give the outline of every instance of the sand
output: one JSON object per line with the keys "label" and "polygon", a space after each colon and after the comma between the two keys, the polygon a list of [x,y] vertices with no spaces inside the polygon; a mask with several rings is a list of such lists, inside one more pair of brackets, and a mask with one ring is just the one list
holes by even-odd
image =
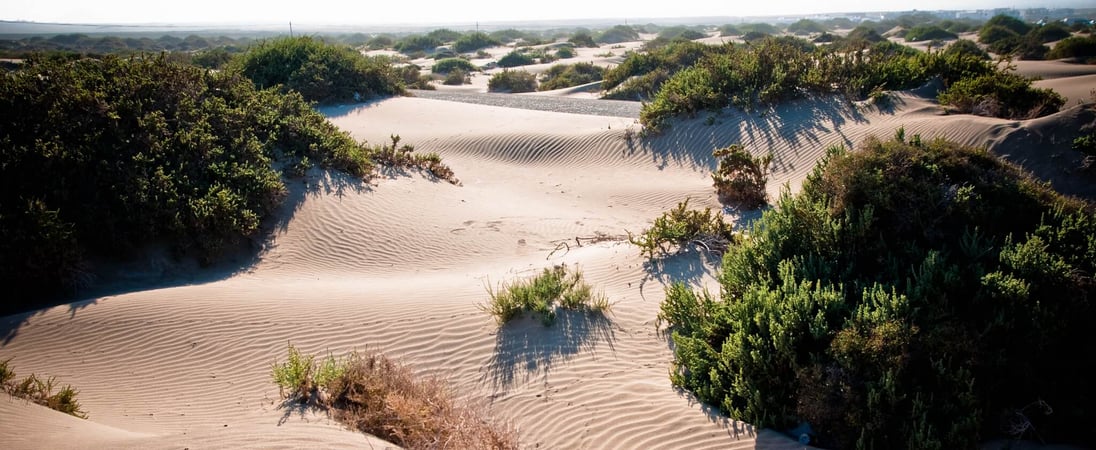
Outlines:
{"label": "sand", "polygon": [[[379,143],[395,133],[422,151],[438,151],[463,182],[462,187],[434,181],[415,173],[389,173],[369,185],[314,169],[304,181],[290,182],[291,195],[260,256],[252,263],[188,278],[213,281],[137,283],[110,295],[0,320],[0,358],[10,358],[18,373],[51,375],[75,386],[90,418],[84,421],[0,394],[0,449],[38,448],[385,447],[387,443],[344,428],[319,412],[283,406],[269,373],[272,361],[284,357],[289,341],[306,352],[347,352],[373,348],[405,362],[420,374],[445,377],[462,396],[500,419],[514,422],[527,448],[801,448],[792,438],[717,415],[671,385],[667,375],[672,357],[669,339],[656,328],[656,315],[669,279],[716,291],[716,259],[694,251],[652,265],[620,236],[646,227],[657,215],[689,197],[695,206],[718,207],[710,185],[711,149],[741,141],[754,153],[774,153],[774,173],[767,189],[774,198],[783,189],[796,190],[828,145],[853,145],[872,135],[888,138],[902,125],[908,136],[942,137],[1012,155],[1025,148],[1056,148],[1092,116],[1090,108],[1077,108],[1030,123],[947,114],[930,100],[901,92],[887,108],[823,98],[801,101],[766,114],[733,112],[678,121],[666,134],[646,141],[632,138],[639,129],[634,119],[534,111],[406,97],[323,110],[334,123],[358,137]],[[607,322],[564,314],[552,329],[526,318],[501,328],[476,306],[487,299],[485,285],[534,274],[544,267],[565,262],[581,266],[590,282],[614,303]],[[579,246],[574,238],[600,234],[616,239]],[[1048,160],[1035,154],[1017,159],[1034,167]]]}

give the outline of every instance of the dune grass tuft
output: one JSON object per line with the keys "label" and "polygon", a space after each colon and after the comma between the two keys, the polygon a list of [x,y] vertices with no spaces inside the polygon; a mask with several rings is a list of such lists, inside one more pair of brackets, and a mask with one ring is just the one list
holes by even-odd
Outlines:
{"label": "dune grass tuft", "polygon": [[539,316],[543,323],[548,327],[555,322],[556,309],[577,310],[603,313],[611,307],[606,297],[599,293],[594,293],[591,286],[584,281],[582,271],[578,269],[571,270],[564,264],[545,269],[538,275],[530,279],[504,283],[497,289],[487,285],[490,300],[485,304],[481,305],[481,309],[495,317],[499,324],[504,324],[528,312]]}
{"label": "dune grass tuft", "polygon": [[86,419],[87,415],[76,398],[79,393],[70,385],[65,385],[55,392],[56,377],[42,378],[34,374],[29,375],[21,380],[16,382],[16,374],[10,364],[11,359],[0,361],[0,387],[9,394],[79,418]]}
{"label": "dune grass tuft", "polygon": [[408,449],[517,449],[519,444],[516,431],[510,424],[493,422],[480,413],[474,406],[459,402],[455,392],[441,379],[436,377],[418,378],[407,367],[379,353],[354,353],[344,359],[338,359],[331,355],[319,360],[313,355],[303,354],[290,343],[286,362],[273,364],[272,376],[286,398],[328,410],[334,418],[352,429],[368,433]]}

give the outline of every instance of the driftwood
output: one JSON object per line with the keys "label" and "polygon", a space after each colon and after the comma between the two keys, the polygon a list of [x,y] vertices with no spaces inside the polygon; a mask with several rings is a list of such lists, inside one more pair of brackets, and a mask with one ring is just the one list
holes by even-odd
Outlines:
{"label": "driftwood", "polygon": [[[627,236],[623,235],[611,235],[598,231],[592,236],[577,236],[573,238],[577,248],[589,244],[593,244],[610,241],[621,241],[626,240]],[[564,255],[571,250],[570,244],[569,243],[570,239],[557,241],[555,248],[547,255],[546,259],[550,259],[554,254],[562,249],[566,249]]]}

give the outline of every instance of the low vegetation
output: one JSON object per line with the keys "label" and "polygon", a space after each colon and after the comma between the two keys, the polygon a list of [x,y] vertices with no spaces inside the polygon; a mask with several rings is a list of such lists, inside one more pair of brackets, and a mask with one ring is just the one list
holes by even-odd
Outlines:
{"label": "low vegetation", "polygon": [[527,65],[531,65],[536,63],[536,60],[533,55],[523,51],[516,50],[508,53],[499,59],[497,63],[499,67],[509,68]]}
{"label": "low vegetation", "polygon": [[707,55],[717,52],[720,48],[701,43],[685,41],[677,41],[664,46],[642,53],[637,52],[629,53],[623,62],[605,72],[602,87],[607,93],[605,98],[628,100],[645,100],[653,98],[666,80],[678,71],[693,65]]}
{"label": "low vegetation", "polygon": [[946,30],[936,25],[919,25],[906,31],[904,38],[908,42],[930,41],[939,40],[953,40],[959,38],[956,34]]}
{"label": "low vegetation", "polygon": [[479,69],[466,59],[460,58],[446,58],[435,62],[431,69],[432,73],[444,75],[449,73],[453,70],[458,69],[468,73],[477,71]]}
{"label": "low vegetation", "polygon": [[628,233],[629,242],[641,248],[641,253],[651,258],[668,253],[669,249],[682,249],[691,244],[721,254],[735,239],[732,225],[725,222],[722,213],[718,210],[714,212],[709,208],[702,210],[690,209],[686,200],[656,219],[651,227],[636,235]]}
{"label": "low vegetation", "polygon": [[766,186],[768,179],[769,169],[772,159],[772,154],[758,157],[751,154],[741,145],[737,144],[713,151],[713,157],[717,158],[718,164],[717,168],[712,174],[713,184],[720,201],[745,209],[755,209],[767,204]]}
{"label": "low vegetation", "polygon": [[87,415],[76,398],[79,393],[70,385],[65,385],[55,392],[56,380],[53,376],[43,379],[34,374],[29,375],[19,381],[13,368],[10,364],[11,358],[0,361],[0,388],[11,396],[19,398],[83,419],[87,419]]}
{"label": "low vegetation", "polygon": [[1029,119],[1057,112],[1065,103],[1065,98],[1051,89],[1032,87],[1030,79],[1008,72],[995,71],[972,78],[965,78],[957,81],[939,95],[938,100],[942,105],[946,105],[958,112],[986,116],[1013,119]]}
{"label": "low vegetation", "polygon": [[258,89],[279,87],[284,92],[295,91],[300,93],[306,101],[322,103],[349,102],[404,93],[403,86],[397,73],[385,59],[367,57],[350,47],[328,43],[309,37],[287,37],[263,41],[255,45],[233,62],[234,68],[253,81]]}
{"label": "low vegetation", "polygon": [[1047,55],[1049,59],[1075,58],[1085,62],[1091,63],[1096,61],[1096,36],[1091,35],[1087,36],[1077,36],[1064,39],[1055,44],[1054,48]]}
{"label": "low vegetation", "polygon": [[272,364],[272,376],[285,398],[328,410],[336,420],[353,429],[376,436],[407,449],[518,449],[519,441],[512,426],[491,421],[474,406],[461,403],[445,381],[436,377],[418,378],[405,366],[379,353],[354,353],[344,359],[336,359],[332,354],[318,360],[315,356],[303,354],[290,343],[286,362]]}
{"label": "low vegetation", "polygon": [[[606,74],[605,86],[610,89],[617,83],[637,83],[650,79],[652,83],[636,90],[651,90],[655,81],[662,81],[652,99],[642,106],[640,119],[646,128],[657,131],[670,117],[682,115],[691,116],[703,111],[717,111],[731,105],[747,111],[814,94],[839,94],[851,99],[863,99],[874,93],[916,87],[934,78],[938,79],[948,88],[965,79],[946,99],[957,105],[970,95],[990,95],[982,87],[989,83],[993,92],[1007,91],[1018,95],[997,95],[998,107],[987,111],[1000,117],[1032,117],[1056,112],[1061,105],[1053,91],[1030,88],[1030,79],[1013,74],[1008,66],[999,67],[970,52],[922,52],[886,41],[852,51],[835,45],[817,47],[802,39],[784,37],[766,39],[747,45],[727,44],[723,46],[693,49],[684,44],[673,45],[645,56],[632,55],[616,68]],[[621,87],[609,91],[608,97],[627,99],[617,91],[632,91]]]}
{"label": "low vegetation", "polygon": [[578,63],[570,65],[562,64],[551,66],[542,76],[538,90],[544,91],[564,88],[586,84],[593,82],[602,80],[605,69],[590,63]]}
{"label": "low vegetation", "polygon": [[466,53],[473,52],[485,48],[501,45],[500,41],[483,32],[473,32],[462,36],[454,42],[454,50],[460,53]]}
{"label": "low vegetation", "polygon": [[639,34],[633,27],[625,25],[617,25],[598,34],[594,41],[600,44],[614,44],[623,42],[638,41],[639,39]]}
{"label": "low vegetation", "polygon": [[723,255],[720,296],[692,292],[680,283],[669,288],[658,319],[671,330],[674,347],[672,382],[725,413],[758,426],[789,429],[805,422],[814,431],[810,443],[831,448],[974,448],[983,440],[1001,437],[1079,443],[1089,441],[1095,395],[1087,366],[1096,356],[1096,337],[1091,332],[1096,286],[1089,277],[1096,272],[1096,218],[1092,206],[1060,195],[983,149],[970,148],[943,141],[924,141],[899,133],[894,141],[867,140],[856,153],[833,148],[794,195],[787,194]]}
{"label": "low vegetation", "polygon": [[176,257],[194,257],[206,263],[258,236],[261,224],[283,200],[286,188],[273,162],[281,160],[295,173],[313,164],[363,178],[371,176],[378,162],[422,168],[445,180],[453,177],[434,155],[416,155],[358,143],[319,114],[297,93],[255,89],[253,83],[234,70],[211,72],[193,66],[176,64],[162,57],[125,59],[110,57],[99,60],[30,60],[21,68],[0,78],[0,199],[0,274],[0,282],[19,295],[5,297],[0,309],[14,311],[34,306],[45,298],[74,293],[91,282],[89,262],[93,260],[125,260],[152,243],[167,243]]}
{"label": "low vegetation", "polygon": [[555,321],[558,309],[590,312],[604,314],[610,307],[608,299],[599,293],[595,293],[590,285],[585,282],[582,272],[578,268],[572,269],[565,265],[559,265],[543,269],[540,274],[530,279],[504,283],[499,288],[488,286],[489,302],[480,306],[483,311],[495,317],[498,323],[502,325],[527,313],[537,315],[545,326],[551,326]]}
{"label": "low vegetation", "polygon": [[504,70],[493,75],[488,82],[488,88],[489,92],[497,92],[518,93],[535,91],[537,87],[536,75],[523,70]]}

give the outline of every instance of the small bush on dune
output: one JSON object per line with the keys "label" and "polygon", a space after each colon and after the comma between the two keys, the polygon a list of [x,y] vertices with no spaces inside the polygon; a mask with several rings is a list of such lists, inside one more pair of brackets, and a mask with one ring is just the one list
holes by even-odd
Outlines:
{"label": "small bush on dune", "polygon": [[488,286],[489,302],[480,306],[482,310],[495,317],[498,323],[502,325],[526,313],[536,314],[546,326],[553,324],[557,314],[557,308],[572,310],[589,311],[604,314],[609,308],[608,300],[602,295],[593,293],[591,287],[584,280],[580,269],[569,270],[566,265],[559,265],[551,268],[546,268],[538,275],[530,279],[501,284],[498,289]]}
{"label": "small bush on dune", "polygon": [[370,147],[370,156],[376,163],[393,168],[411,168],[425,171],[439,179],[447,181],[452,184],[460,184],[453,171],[446,165],[441,162],[440,156],[436,153],[416,154],[412,145],[406,144],[400,145],[400,135],[392,135],[390,144]]}
{"label": "small bush on dune", "polygon": [[990,58],[989,54],[975,43],[976,42],[966,39],[957,39],[943,50],[943,56],[947,57],[955,55],[971,55],[983,60],[989,60]]}
{"label": "small bush on dune", "polygon": [[1087,363],[1096,357],[1096,339],[1090,331],[1096,312],[1091,274],[1096,270],[1096,218],[1090,205],[1062,196],[987,151],[940,141],[870,139],[855,153],[833,148],[795,195],[785,194],[724,257],[718,298],[677,285],[670,287],[658,318],[671,329],[674,348],[673,383],[695,393],[700,400],[753,425],[787,429],[808,421],[815,434],[810,441],[829,448],[972,448],[985,439],[1030,437],[1063,442],[1089,442],[1095,395]]}
{"label": "small bush on dune", "polygon": [[536,62],[533,56],[522,51],[514,50],[499,59],[497,63],[499,67],[509,68],[514,67],[534,64]]}
{"label": "small bush on dune", "polygon": [[908,42],[915,42],[937,40],[953,40],[959,38],[956,34],[943,29],[935,25],[918,25],[906,32],[905,39]]}
{"label": "small bush on dune", "polygon": [[574,47],[568,46],[561,46],[556,53],[556,57],[560,59],[567,59],[572,58],[576,56],[576,51],[575,53]]}
{"label": "small bush on dune", "polygon": [[577,63],[572,65],[555,65],[543,74],[538,90],[545,91],[581,85],[601,80],[605,71],[603,68],[596,66],[591,63]]}
{"label": "small bush on dune", "polygon": [[447,383],[438,378],[418,379],[407,367],[379,353],[354,353],[344,359],[337,359],[332,355],[317,361],[315,356],[302,354],[290,343],[288,360],[283,363],[274,362],[271,374],[284,397],[330,410],[335,419],[352,429],[376,436],[408,449],[516,449],[520,446],[515,431],[511,425],[493,422],[472,406],[460,403]]}
{"label": "small bush on dune", "polygon": [[469,61],[462,58],[446,58],[435,62],[431,69],[431,72],[444,75],[455,69],[459,69],[468,72],[473,72],[479,69]]}
{"label": "small bush on dune", "polygon": [[370,58],[347,46],[326,43],[318,39],[307,37],[273,39],[259,43],[240,56],[232,64],[261,89],[281,86],[284,91],[297,91],[308,101],[321,103],[344,102],[399,94],[404,91],[399,78],[387,60]]}
{"label": "small bush on dune", "polygon": [[994,72],[980,76],[959,80],[938,96],[940,103],[951,107],[959,112],[994,117],[1017,119],[1030,119],[1058,111],[1065,102],[1064,98],[1052,90],[1032,87],[1030,79],[1009,72]]}
{"label": "small bush on dune", "polygon": [[83,419],[87,419],[87,415],[76,398],[79,393],[70,385],[66,385],[54,392],[56,380],[53,376],[44,380],[33,374],[29,375],[21,380],[16,381],[16,374],[10,364],[11,358],[0,362],[0,388],[10,395]]}
{"label": "small bush on dune", "polygon": [[702,211],[688,208],[688,199],[656,219],[651,227],[636,235],[629,234],[629,242],[641,248],[641,253],[653,259],[658,254],[667,253],[667,245],[680,249],[689,244],[701,246],[707,250],[722,253],[735,239],[732,226],[724,221],[722,213],[706,208]]}
{"label": "small bush on dune", "polygon": [[443,80],[443,84],[448,85],[456,85],[471,84],[471,79],[467,72],[461,69],[453,69],[445,75],[445,79]]}
{"label": "small bush on dune", "polygon": [[525,71],[505,70],[493,75],[488,82],[488,90],[491,92],[503,92],[514,93],[531,92],[536,90],[537,84],[536,75]]}
{"label": "small bush on dune", "polygon": [[1050,50],[1047,56],[1049,59],[1078,58],[1084,60],[1088,60],[1096,58],[1096,36],[1077,36],[1064,39],[1055,44],[1054,48]]}
{"label": "small bush on dune", "polygon": [[617,25],[598,34],[596,38],[596,42],[602,44],[614,44],[623,42],[638,41],[639,39],[639,34],[633,27],[625,25]]}
{"label": "small bush on dune", "polygon": [[718,159],[718,166],[712,177],[717,194],[721,201],[737,205],[745,209],[754,209],[766,204],[766,185],[768,177],[768,168],[772,160],[771,154],[760,157],[753,156],[741,145],[736,144],[725,148],[715,150],[712,155]]}
{"label": "small bush on dune", "polygon": [[456,40],[454,44],[454,49],[459,53],[463,53],[474,52],[480,49],[501,45],[500,41],[483,32],[474,32],[465,35]]}
{"label": "small bush on dune", "polygon": [[594,48],[598,47],[598,45],[594,40],[592,36],[589,32],[583,31],[579,31],[574,34],[570,37],[568,41],[577,47]]}

